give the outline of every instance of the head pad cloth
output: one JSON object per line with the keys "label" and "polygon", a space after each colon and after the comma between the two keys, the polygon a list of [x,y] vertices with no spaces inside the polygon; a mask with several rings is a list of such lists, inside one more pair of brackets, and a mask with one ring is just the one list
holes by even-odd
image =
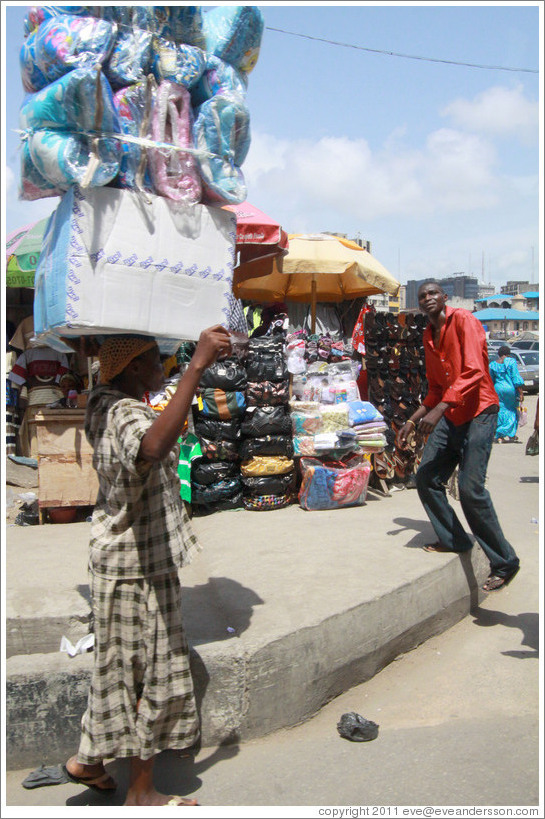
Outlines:
{"label": "head pad cloth", "polygon": [[156,341],[148,336],[130,335],[118,335],[107,337],[101,346],[98,353],[100,368],[100,383],[110,383],[116,376],[120,374],[133,359],[156,346]]}

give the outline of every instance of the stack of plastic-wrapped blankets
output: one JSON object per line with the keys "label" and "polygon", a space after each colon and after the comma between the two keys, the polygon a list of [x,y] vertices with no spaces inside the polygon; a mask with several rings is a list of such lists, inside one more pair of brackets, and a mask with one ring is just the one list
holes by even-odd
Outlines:
{"label": "stack of plastic-wrapped blankets", "polygon": [[236,217],[221,205],[242,203],[247,194],[241,166],[250,146],[249,112],[245,100],[249,73],[257,61],[264,24],[260,10],[253,6],[219,6],[206,10],[198,6],[33,6],[27,16],[20,60],[25,95],[20,112],[22,147],[21,199],[62,196],[46,227],[35,279],[34,320],[37,337],[64,350],[62,339],[87,334],[98,336],[123,332],[147,333],[157,338],[163,352],[172,353],[181,340],[196,340],[204,327],[219,323],[234,329],[232,281],[235,258]]}
{"label": "stack of plastic-wrapped blankets", "polygon": [[176,201],[237,204],[247,197],[241,166],[250,146],[250,118],[245,99],[249,74],[258,58],[264,24],[260,10],[253,6],[218,6],[207,11],[198,6],[75,6],[32,6],[25,22],[25,37],[20,54],[21,75],[26,96],[21,107],[22,157],[21,199],[30,199],[61,195],[72,185],[138,187]]}

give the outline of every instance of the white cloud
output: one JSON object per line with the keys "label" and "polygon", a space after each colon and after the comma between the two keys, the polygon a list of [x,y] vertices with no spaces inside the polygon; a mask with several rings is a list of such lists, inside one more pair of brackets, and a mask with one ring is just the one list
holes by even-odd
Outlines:
{"label": "white cloud", "polygon": [[475,135],[470,135],[447,129],[440,129],[429,136],[421,165],[425,189],[435,202],[439,210],[473,210],[479,208],[492,206],[497,200],[497,184],[492,171],[496,160],[494,148],[490,143]]}
{"label": "white cloud", "polygon": [[454,125],[464,129],[497,136],[517,136],[525,145],[537,141],[539,117],[538,103],[525,97],[523,88],[520,84],[512,88],[497,86],[488,89],[477,95],[471,100],[461,98],[453,101],[444,107],[440,113],[444,116],[450,117]]}
{"label": "white cloud", "polygon": [[15,175],[12,169],[7,165],[4,170],[5,190],[7,195],[11,195],[15,188],[16,182]]}
{"label": "white cloud", "polygon": [[250,151],[243,168],[251,198],[253,189],[280,206],[293,222],[304,213],[306,220],[321,213],[334,213],[340,222],[348,216],[363,223],[384,217],[403,216],[413,218],[421,215],[489,207],[496,202],[497,186],[493,173],[496,157],[492,144],[481,137],[452,130],[441,129],[431,134],[422,148],[414,150],[403,145],[400,131],[380,150],[374,153],[365,139],[350,139],[346,137],[329,137],[318,140],[278,140],[267,134],[253,133]]}

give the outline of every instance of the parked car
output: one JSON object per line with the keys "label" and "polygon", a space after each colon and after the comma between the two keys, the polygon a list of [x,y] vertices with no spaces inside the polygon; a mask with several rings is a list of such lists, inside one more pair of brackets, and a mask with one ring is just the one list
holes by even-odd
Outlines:
{"label": "parked car", "polygon": [[510,356],[514,358],[517,364],[519,372],[524,381],[524,388],[528,392],[538,392],[539,388],[539,350],[518,350],[511,348]]}
{"label": "parked car", "polygon": [[515,341],[510,345],[512,349],[521,350],[539,350],[539,340],[521,340],[519,341]]}

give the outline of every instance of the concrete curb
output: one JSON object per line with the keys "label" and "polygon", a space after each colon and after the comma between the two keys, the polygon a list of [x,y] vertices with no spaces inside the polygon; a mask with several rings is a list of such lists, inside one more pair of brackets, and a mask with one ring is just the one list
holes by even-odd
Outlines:
{"label": "concrete curb", "polygon": [[[470,553],[446,558],[420,575],[309,625],[268,638],[263,634],[258,640],[250,628],[236,640],[205,643],[192,647],[192,668],[201,716],[202,742],[204,746],[252,739],[308,719],[326,703],[351,687],[367,680],[402,653],[411,650],[431,636],[445,631],[469,613],[483,596],[479,589],[488,573],[488,561],[477,546]],[[6,761],[8,770],[60,762],[73,753],[78,743],[81,716],[85,708],[93,660],[92,653],[72,658],[58,652],[53,654],[17,654],[6,662]]]}

